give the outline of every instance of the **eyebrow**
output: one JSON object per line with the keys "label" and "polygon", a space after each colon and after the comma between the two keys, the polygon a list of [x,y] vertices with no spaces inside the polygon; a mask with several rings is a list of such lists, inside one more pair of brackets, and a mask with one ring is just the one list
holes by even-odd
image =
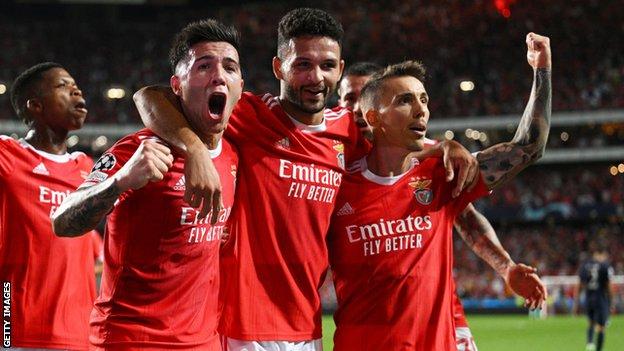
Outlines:
{"label": "eyebrow", "polygon": [[[196,59],[195,62],[210,60],[214,60],[216,57],[212,55],[205,55]],[[233,63],[239,66],[240,66],[239,62],[233,58],[229,57],[224,57],[223,60],[229,63]]]}
{"label": "eyebrow", "polygon": [[409,92],[398,93],[400,94],[395,95],[395,99],[398,99],[409,96],[418,97],[424,97],[428,98],[428,94],[424,91],[419,93],[415,93],[411,91],[407,91]]}

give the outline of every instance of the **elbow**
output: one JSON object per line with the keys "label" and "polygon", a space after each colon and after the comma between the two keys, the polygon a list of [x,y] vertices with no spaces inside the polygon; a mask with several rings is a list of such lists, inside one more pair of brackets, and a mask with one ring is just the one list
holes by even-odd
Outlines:
{"label": "elbow", "polygon": [[53,215],[51,219],[52,219],[52,228],[54,233],[59,237],[74,237],[80,235],[84,233],[79,233],[72,231],[70,227],[66,224],[67,222],[60,211],[57,210]]}
{"label": "elbow", "polygon": [[62,222],[56,214],[55,214],[52,219],[52,228],[54,233],[59,237],[66,237],[71,236],[68,231],[66,227],[62,223]]}
{"label": "elbow", "polygon": [[536,162],[544,156],[546,148],[546,143],[544,142],[545,143],[540,143],[537,145],[536,146],[536,151],[533,158],[532,159],[532,163]]}
{"label": "elbow", "polygon": [[136,106],[139,107],[142,105],[146,98],[146,95],[149,94],[149,89],[152,87],[148,86],[140,89],[133,94],[133,100]]}

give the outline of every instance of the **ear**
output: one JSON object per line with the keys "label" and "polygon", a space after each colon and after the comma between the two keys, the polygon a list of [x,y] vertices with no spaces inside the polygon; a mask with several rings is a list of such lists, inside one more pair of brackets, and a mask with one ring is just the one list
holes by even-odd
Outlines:
{"label": "ear", "polygon": [[367,121],[370,126],[374,128],[379,127],[380,123],[380,116],[377,110],[373,109],[369,109],[364,116],[365,120]]}
{"label": "ear", "polygon": [[173,91],[177,96],[181,96],[181,89],[180,84],[181,84],[179,76],[173,75],[170,77],[170,85]]}
{"label": "ear", "polygon": [[341,59],[339,64],[340,72],[340,78],[342,78],[343,73],[344,73],[345,61]]}
{"label": "ear", "polygon": [[26,104],[26,108],[28,112],[34,115],[37,115],[42,113],[43,109],[43,104],[36,98],[31,98],[27,100]]}
{"label": "ear", "polygon": [[275,56],[272,61],[272,67],[274,75],[278,80],[283,80],[283,74],[281,69],[282,61],[279,57]]}

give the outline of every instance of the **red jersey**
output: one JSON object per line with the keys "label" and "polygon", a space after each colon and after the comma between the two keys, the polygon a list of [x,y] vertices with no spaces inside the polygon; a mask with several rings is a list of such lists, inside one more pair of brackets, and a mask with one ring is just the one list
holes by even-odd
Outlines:
{"label": "red jersey", "polygon": [[456,292],[456,290],[454,290],[453,295],[453,299],[454,319],[456,328],[467,328],[469,327],[465,314],[461,300],[458,296]]}
{"label": "red jersey", "polygon": [[315,126],[304,125],[289,117],[282,108],[277,97],[266,94],[262,98],[245,92],[233,112],[225,135],[235,142],[240,152],[240,168],[236,198],[230,228],[233,241],[224,247],[221,264],[224,278],[224,306],[221,332],[228,337],[243,340],[280,340],[297,341],[321,338],[321,309],[319,292],[328,264],[327,252],[325,240],[338,189],[341,184],[347,157],[361,157],[368,149],[347,110],[335,111],[326,109],[323,122]]}
{"label": "red jersey", "polygon": [[[185,185],[183,156],[174,152],[174,162],[162,181],[149,183],[140,189],[127,191],[120,196],[107,221],[105,240],[104,267],[100,292],[92,312],[90,341],[95,345],[101,347],[221,350],[217,330],[218,321],[219,257],[220,235],[231,210],[233,201],[237,166],[237,154],[227,141],[223,140],[211,155],[221,178],[224,207],[215,226],[210,225],[210,217],[198,218],[198,212],[183,200]],[[97,161],[93,171],[83,186],[93,185],[104,180],[118,171],[132,156],[144,138],[158,138],[148,130],[142,130],[120,140]]]}
{"label": "red jersey", "polygon": [[88,320],[95,294],[94,265],[92,244],[89,235],[73,238],[60,238],[53,233],[50,217],[67,195],[83,182],[92,164],[91,159],[79,151],[71,154],[57,155],[37,150],[25,141],[0,136],[0,281],[10,282],[11,306],[11,342],[13,347],[68,349],[88,349]]}
{"label": "red jersey", "polygon": [[362,158],[362,170],[346,177],[337,199],[336,210],[327,240],[339,307],[334,317],[337,327],[334,339],[336,350],[455,350],[453,311],[454,286],[452,276],[452,228],[455,217],[470,202],[488,193],[482,178],[472,192],[464,192],[455,200],[451,195],[453,184],[445,182],[445,170],[440,158],[429,158],[402,175],[394,177],[378,177],[366,168],[366,160]]}
{"label": "red jersey", "polygon": [[[453,276],[454,290],[453,295],[454,317],[456,328],[468,328],[468,324],[467,321],[461,300],[457,295],[456,289],[456,285]],[[440,142],[433,139],[425,138],[424,145],[425,149],[433,146],[438,144]]]}

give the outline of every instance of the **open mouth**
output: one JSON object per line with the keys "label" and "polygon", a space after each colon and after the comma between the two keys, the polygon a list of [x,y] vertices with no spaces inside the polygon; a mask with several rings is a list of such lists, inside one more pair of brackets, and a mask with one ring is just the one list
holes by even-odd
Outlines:
{"label": "open mouth", "polygon": [[426,132],[426,126],[422,125],[416,125],[409,127],[409,130],[420,136],[424,136]]}
{"label": "open mouth", "polygon": [[80,101],[74,106],[76,110],[80,111],[81,112],[87,113],[86,103],[84,101]]}
{"label": "open mouth", "polygon": [[226,103],[226,96],[224,93],[216,92],[210,95],[208,102],[208,104],[210,115],[213,119],[221,119],[223,114]]}

